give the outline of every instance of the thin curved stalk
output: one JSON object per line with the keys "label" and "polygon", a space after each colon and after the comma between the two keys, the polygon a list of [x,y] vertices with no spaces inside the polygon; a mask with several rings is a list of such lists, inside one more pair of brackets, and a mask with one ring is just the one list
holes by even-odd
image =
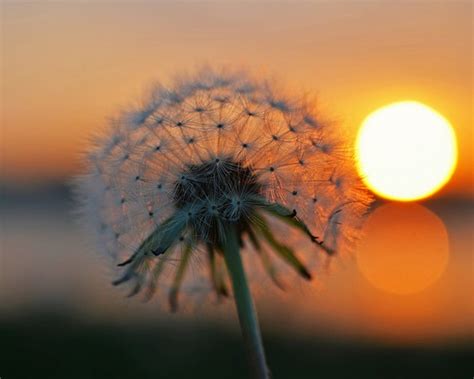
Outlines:
{"label": "thin curved stalk", "polygon": [[256,312],[248,285],[241,258],[237,234],[235,228],[229,228],[226,234],[226,239],[223,245],[224,255],[227,267],[231,277],[233,288],[235,301],[238,313],[240,325],[247,350],[254,378],[257,379],[269,379],[269,371],[267,365],[259,326]]}

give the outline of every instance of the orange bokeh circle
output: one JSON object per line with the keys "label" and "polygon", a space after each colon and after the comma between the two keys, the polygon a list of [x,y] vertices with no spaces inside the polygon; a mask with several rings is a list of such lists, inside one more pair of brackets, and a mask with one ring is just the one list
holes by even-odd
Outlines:
{"label": "orange bokeh circle", "polygon": [[357,263],[360,271],[367,280],[378,289],[397,294],[407,294],[419,292],[431,285],[441,276],[445,269],[449,258],[448,236],[444,225],[440,218],[423,206],[413,203],[389,203],[381,206],[374,211],[369,218],[364,228],[364,235],[358,250]]}

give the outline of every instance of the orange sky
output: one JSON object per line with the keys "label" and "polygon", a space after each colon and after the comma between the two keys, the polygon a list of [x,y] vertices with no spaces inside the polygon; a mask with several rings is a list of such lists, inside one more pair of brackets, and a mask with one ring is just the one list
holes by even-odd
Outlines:
{"label": "orange sky", "polygon": [[242,65],[258,72],[275,74],[294,87],[317,92],[322,111],[339,120],[354,133],[367,113],[387,103],[407,99],[418,100],[436,109],[451,121],[457,133],[460,152],[458,168],[452,180],[442,192],[447,195],[471,196],[473,192],[472,166],[474,145],[472,130],[472,4],[468,2],[429,2],[411,3],[369,2],[282,4],[266,3],[205,4],[185,3],[177,4],[87,3],[69,2],[36,4],[2,3],[2,133],[3,177],[11,181],[42,181],[55,178],[63,178],[76,172],[78,155],[88,134],[97,129],[122,105],[139,98],[151,79],[168,77],[177,71],[190,69],[203,63]]}

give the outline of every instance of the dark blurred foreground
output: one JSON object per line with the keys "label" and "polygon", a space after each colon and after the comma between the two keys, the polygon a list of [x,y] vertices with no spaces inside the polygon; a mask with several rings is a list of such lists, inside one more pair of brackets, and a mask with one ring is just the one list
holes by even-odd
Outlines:
{"label": "dark blurred foreground", "polygon": [[[247,378],[246,362],[239,334],[226,328],[212,325],[192,325],[186,322],[128,325],[100,322],[88,323],[73,319],[63,312],[44,314],[39,313],[27,314],[22,318],[0,319],[0,378],[5,379],[45,378],[49,379],[130,378],[149,379],[164,378]],[[275,378],[295,379],[312,378],[380,378],[384,379],[397,378],[472,378],[474,366],[472,347],[465,341],[449,347],[429,348],[399,348],[376,345],[366,342],[329,340],[325,338],[280,337],[263,330],[269,363]]]}

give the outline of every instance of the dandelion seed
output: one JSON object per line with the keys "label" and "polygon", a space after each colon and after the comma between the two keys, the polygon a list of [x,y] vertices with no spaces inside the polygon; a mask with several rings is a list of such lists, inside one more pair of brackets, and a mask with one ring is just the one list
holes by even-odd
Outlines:
{"label": "dandelion seed", "polygon": [[[310,261],[323,254],[332,254],[350,249],[357,237],[362,218],[372,200],[358,178],[350,162],[351,153],[328,125],[302,101],[278,94],[268,82],[261,82],[241,73],[223,73],[206,69],[195,76],[178,80],[172,88],[156,87],[143,108],[125,112],[96,141],[87,158],[88,172],[77,180],[84,222],[102,250],[111,257],[120,274],[113,285],[131,284],[130,297],[143,292],[146,301],[161,289],[167,292],[171,310],[178,310],[181,290],[190,282],[189,266],[195,257],[206,257],[209,289],[219,298],[228,296],[231,283],[244,336],[250,350],[255,376],[262,379],[268,376],[259,329],[242,262],[241,251],[248,261],[256,262],[278,287],[283,287],[279,278],[290,270],[307,281],[313,277]],[[286,240],[280,239],[282,229]]]}

